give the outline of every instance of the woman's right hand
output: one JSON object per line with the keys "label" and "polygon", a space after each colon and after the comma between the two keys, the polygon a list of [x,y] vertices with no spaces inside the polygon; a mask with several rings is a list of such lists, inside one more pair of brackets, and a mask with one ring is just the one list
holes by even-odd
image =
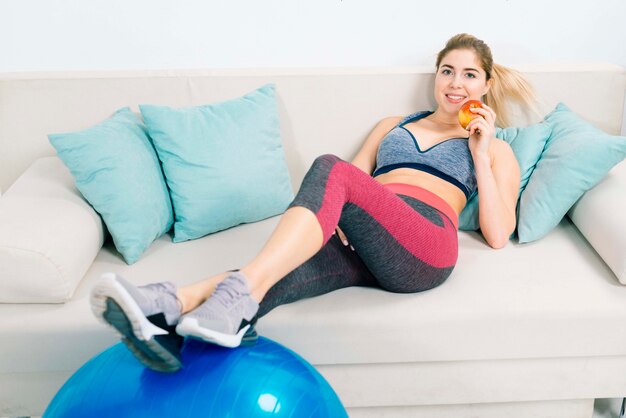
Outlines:
{"label": "woman's right hand", "polygon": [[346,236],[343,232],[339,227],[337,227],[335,233],[336,233],[343,244],[345,246],[350,246],[351,250],[354,251],[354,247],[351,245],[350,245],[348,240]]}

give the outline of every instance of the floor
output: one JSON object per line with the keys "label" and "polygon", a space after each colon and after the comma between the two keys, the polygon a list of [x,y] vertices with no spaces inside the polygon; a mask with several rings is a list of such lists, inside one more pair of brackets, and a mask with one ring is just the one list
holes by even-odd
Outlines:
{"label": "floor", "polygon": [[[617,399],[597,399],[595,402],[593,418],[618,418],[621,406],[622,400],[621,398]],[[32,417],[35,418],[42,418],[40,417]],[[1,418],[8,418],[6,417],[0,417]]]}

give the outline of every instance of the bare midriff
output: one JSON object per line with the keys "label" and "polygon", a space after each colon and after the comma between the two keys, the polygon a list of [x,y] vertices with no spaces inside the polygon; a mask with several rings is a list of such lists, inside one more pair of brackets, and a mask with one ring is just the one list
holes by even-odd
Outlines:
{"label": "bare midriff", "polygon": [[442,198],[459,216],[466,203],[466,198],[464,193],[456,186],[438,177],[431,174],[410,168],[399,168],[377,176],[374,178],[382,184],[399,183],[420,187]]}

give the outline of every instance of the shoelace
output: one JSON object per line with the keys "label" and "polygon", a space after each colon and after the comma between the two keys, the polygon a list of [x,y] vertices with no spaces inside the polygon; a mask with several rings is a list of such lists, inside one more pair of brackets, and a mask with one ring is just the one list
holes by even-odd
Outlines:
{"label": "shoelace", "polygon": [[245,296],[246,293],[240,291],[232,286],[233,285],[225,284],[224,281],[218,284],[215,291],[211,297],[222,305],[226,308],[228,308],[243,296]]}
{"label": "shoelace", "polygon": [[[155,294],[153,301],[153,310],[156,312],[162,312],[171,314],[174,312],[169,312],[170,310],[168,305],[172,299],[176,306],[178,310],[178,315],[179,317],[182,310],[182,304],[177,297],[174,289],[164,283],[156,283],[150,284],[143,287],[146,291]],[[166,296],[162,297],[161,295]]]}

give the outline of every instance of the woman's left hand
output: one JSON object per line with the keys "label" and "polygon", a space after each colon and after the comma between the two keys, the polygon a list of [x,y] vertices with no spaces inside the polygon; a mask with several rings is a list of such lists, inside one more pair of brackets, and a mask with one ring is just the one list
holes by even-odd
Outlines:
{"label": "woman's left hand", "polygon": [[469,143],[469,147],[471,152],[474,157],[488,154],[489,148],[491,141],[495,136],[495,126],[496,114],[491,108],[484,104],[482,108],[471,108],[471,111],[479,116],[471,120],[466,129],[470,132]]}

